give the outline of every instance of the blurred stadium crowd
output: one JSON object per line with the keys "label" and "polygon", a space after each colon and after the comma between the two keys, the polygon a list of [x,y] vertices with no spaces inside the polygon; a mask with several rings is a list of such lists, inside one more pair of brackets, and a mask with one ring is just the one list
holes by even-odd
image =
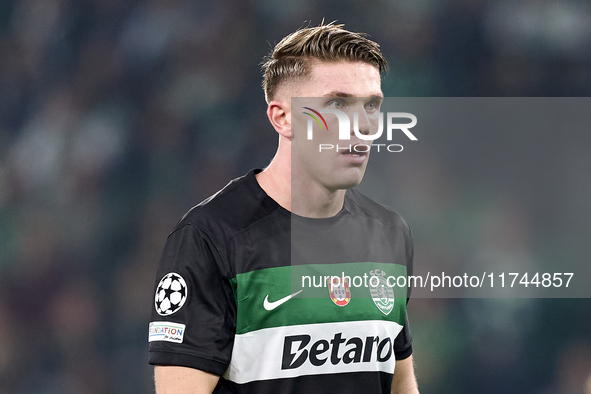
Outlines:
{"label": "blurred stadium crowd", "polygon": [[[480,1],[467,0],[279,2],[264,0],[214,2],[191,0],[1,0],[0,5],[0,394],[69,393],[151,393],[151,369],[147,364],[147,324],[153,301],[154,272],[166,235],[184,212],[234,178],[271,160],[277,139],[267,122],[258,66],[274,42],[312,18],[312,24],[337,19],[352,30],[367,31],[381,46],[392,67],[383,87],[386,96],[591,96],[591,4],[587,0],[571,1],[550,0]],[[588,300],[442,300],[411,300],[419,379],[423,393],[518,393],[591,394],[591,315]],[[510,202],[489,213],[502,229],[513,207]],[[424,250],[435,250],[439,229],[436,225],[422,240]],[[532,232],[531,222],[518,222],[512,237]],[[419,181],[407,179],[417,193],[434,191]],[[437,193],[408,205],[437,204]],[[501,324],[488,331],[481,327],[483,319]],[[410,213],[407,221],[420,220],[420,214]],[[469,218],[469,209],[455,212],[461,217]],[[500,236],[493,222],[490,237]]]}

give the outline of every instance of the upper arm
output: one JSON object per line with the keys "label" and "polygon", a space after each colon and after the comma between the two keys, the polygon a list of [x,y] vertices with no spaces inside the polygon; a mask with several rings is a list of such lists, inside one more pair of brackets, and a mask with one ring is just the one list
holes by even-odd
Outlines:
{"label": "upper arm", "polygon": [[419,392],[414,372],[413,359],[412,355],[405,359],[396,361],[396,365],[391,387],[391,394],[418,394]]}
{"label": "upper arm", "polygon": [[219,376],[191,368],[172,366],[156,366],[154,370],[154,374],[156,394],[211,394],[218,382]]}
{"label": "upper arm", "polygon": [[[230,361],[235,332],[235,304],[231,286],[227,277],[221,257],[207,233],[189,224],[175,230],[168,238],[158,268],[155,300],[152,309],[149,338],[149,360],[152,365],[188,367],[180,370],[157,368],[158,374],[166,370],[166,374],[175,373],[172,377],[179,378],[179,371],[183,371],[183,379],[200,374],[193,371],[202,371],[219,376],[225,372]],[[161,390],[169,380],[158,380]]]}

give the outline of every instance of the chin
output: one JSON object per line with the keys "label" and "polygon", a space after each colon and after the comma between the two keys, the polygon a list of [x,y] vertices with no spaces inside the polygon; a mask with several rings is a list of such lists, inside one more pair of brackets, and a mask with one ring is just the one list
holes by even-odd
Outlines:
{"label": "chin", "polygon": [[349,189],[358,186],[361,182],[363,178],[363,174],[360,174],[362,175],[347,177],[348,178],[341,179],[337,182],[335,182],[334,189]]}

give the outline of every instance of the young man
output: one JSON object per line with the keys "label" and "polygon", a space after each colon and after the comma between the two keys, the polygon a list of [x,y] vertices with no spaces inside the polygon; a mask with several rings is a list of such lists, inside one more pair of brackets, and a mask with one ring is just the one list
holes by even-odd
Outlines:
{"label": "young man", "polygon": [[[280,137],[277,153],[265,171],[256,170],[231,182],[225,188],[189,211],[170,234],[158,270],[154,311],[150,328],[150,363],[155,365],[156,393],[325,393],[418,393],[413,370],[411,341],[406,312],[406,293],[385,285],[384,275],[407,275],[412,267],[412,240],[408,226],[398,214],[351,189],[362,180],[370,152],[357,153],[355,147],[367,142],[352,131],[347,150],[318,151],[318,143],[338,143],[336,117],[324,116],[326,130],[314,126],[314,139],[307,139],[307,111],[333,109],[359,114],[357,125],[360,135],[372,133],[382,96],[380,75],[387,65],[377,45],[363,35],[344,30],[340,24],[300,29],[278,43],[264,65],[264,89],[268,105],[267,116]],[[343,283],[326,283],[319,297],[303,280],[315,272],[343,274]],[[305,109],[291,106],[293,97],[304,97]],[[365,285],[354,283],[365,274]],[[303,275],[300,283],[295,272]]]}

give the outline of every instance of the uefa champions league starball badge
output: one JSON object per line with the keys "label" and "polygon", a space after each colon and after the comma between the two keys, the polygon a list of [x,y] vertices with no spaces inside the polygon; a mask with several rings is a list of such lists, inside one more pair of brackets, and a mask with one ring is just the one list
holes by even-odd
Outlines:
{"label": "uefa champions league starball badge", "polygon": [[162,316],[168,316],[178,311],[185,303],[187,296],[187,285],[183,278],[178,274],[172,272],[165,275],[159,283],[156,290],[155,299],[155,308],[158,314]]}
{"label": "uefa champions league starball badge", "polygon": [[388,286],[385,272],[376,268],[375,270],[370,271],[370,277],[369,286],[371,295],[375,305],[381,312],[387,315],[392,311],[395,303],[394,291],[392,287]]}

